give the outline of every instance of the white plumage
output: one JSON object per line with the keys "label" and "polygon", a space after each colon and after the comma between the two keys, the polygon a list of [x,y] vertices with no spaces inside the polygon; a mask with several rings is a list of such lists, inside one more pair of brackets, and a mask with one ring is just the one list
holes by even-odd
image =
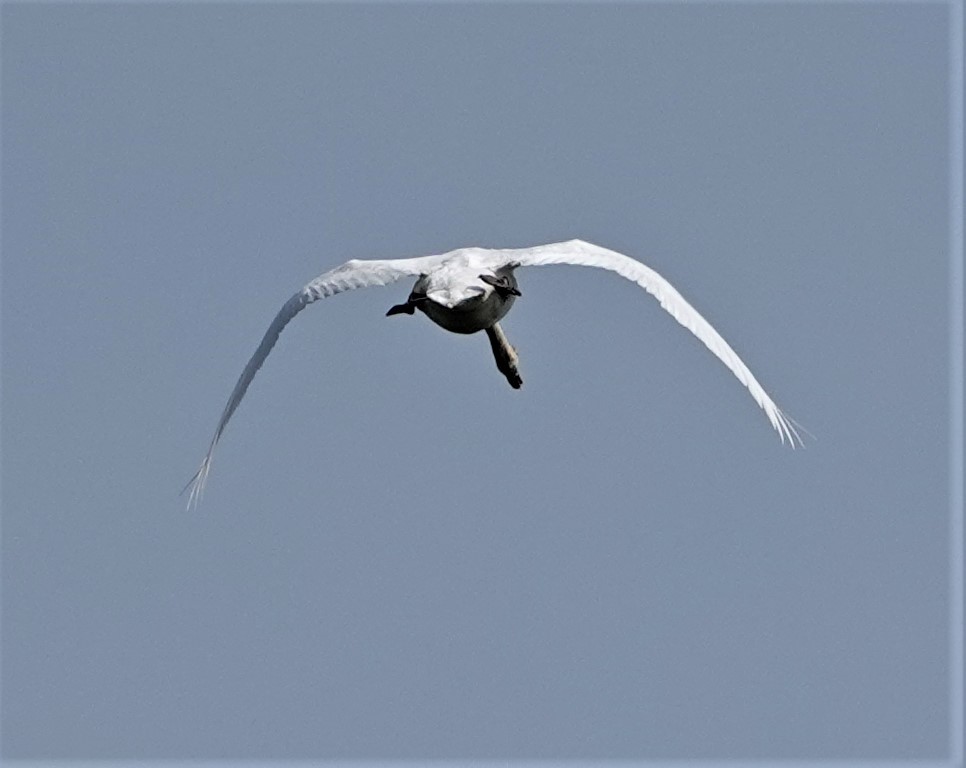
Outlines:
{"label": "white plumage", "polygon": [[658,273],[636,260],[611,250],[578,240],[520,249],[463,248],[439,255],[393,260],[352,260],[315,278],[287,301],[271,323],[260,344],[242,372],[223,411],[203,462],[184,490],[190,489],[188,507],[199,503],[210,469],[215,446],[253,379],[288,322],[308,304],[352,289],[386,285],[408,276],[418,278],[406,303],[391,308],[387,314],[422,312],[441,327],[457,333],[487,332],[498,367],[515,389],[521,387],[517,357],[498,324],[520,294],[513,271],[518,267],[567,264],[597,267],[610,270],[635,283],[657,299],[662,307],[696,336],[735,374],[764,412],[783,442],[802,444],[795,423],[775,404],[740,358],[715,329]]}

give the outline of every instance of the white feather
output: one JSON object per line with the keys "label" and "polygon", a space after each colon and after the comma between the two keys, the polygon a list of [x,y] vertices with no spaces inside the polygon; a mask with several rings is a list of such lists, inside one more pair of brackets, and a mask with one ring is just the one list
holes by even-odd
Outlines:
{"label": "white feather", "polygon": [[271,323],[260,344],[241,374],[223,411],[201,465],[184,490],[189,491],[188,506],[193,507],[200,501],[211,466],[214,449],[255,375],[264,362],[285,326],[309,303],[352,289],[387,285],[405,277],[419,276],[414,290],[434,304],[427,314],[438,324],[466,333],[495,327],[511,350],[496,322],[508,311],[514,298],[499,294],[491,283],[480,279],[481,275],[495,277],[499,269],[511,273],[517,267],[569,264],[607,269],[635,283],[657,299],[665,310],[699,339],[729,368],[763,410],[783,442],[788,441],[792,447],[802,442],[794,422],[781,411],[737,354],[713,327],[658,273],[636,260],[614,251],[579,240],[563,242],[521,249],[496,249],[466,248],[439,255],[393,260],[352,260],[317,277],[287,301]]}

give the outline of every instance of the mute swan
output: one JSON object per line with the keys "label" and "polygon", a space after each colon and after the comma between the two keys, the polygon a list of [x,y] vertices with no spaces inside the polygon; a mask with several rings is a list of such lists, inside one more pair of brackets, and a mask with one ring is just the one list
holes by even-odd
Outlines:
{"label": "mute swan", "polygon": [[515,268],[565,263],[608,269],[633,282],[655,297],[674,318],[700,339],[733,373],[760,406],[783,442],[802,444],[795,423],[779,409],[731,347],[705,319],[659,274],[635,259],[579,239],[521,249],[462,248],[444,254],[397,260],[352,260],[315,278],[287,301],[271,323],[260,344],[242,372],[223,411],[202,463],[184,490],[189,490],[188,509],[199,503],[211,466],[214,449],[255,375],[274,346],[283,328],[309,303],[352,289],[386,285],[408,276],[419,277],[405,303],[391,307],[386,315],[413,314],[417,308],[445,330],[466,335],[485,330],[498,368],[515,390],[522,385],[517,355],[498,324],[521,294],[514,273]]}

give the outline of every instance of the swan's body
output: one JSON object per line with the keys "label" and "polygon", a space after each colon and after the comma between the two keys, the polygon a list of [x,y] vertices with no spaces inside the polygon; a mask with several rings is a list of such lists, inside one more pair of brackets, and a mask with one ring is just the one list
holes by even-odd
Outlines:
{"label": "swan's body", "polygon": [[237,382],[220,419],[206,455],[190,483],[189,508],[199,502],[208,475],[215,446],[254,377],[289,321],[309,303],[352,289],[386,285],[406,277],[418,276],[406,303],[392,307],[387,314],[413,314],[417,308],[442,328],[463,335],[486,331],[498,367],[515,389],[522,385],[516,354],[499,325],[519,294],[514,271],[518,267],[558,264],[573,264],[608,269],[638,284],[659,301],[662,307],[703,342],[736,376],[763,410],[783,441],[802,443],[793,423],[774,403],[735,352],[717,332],[664,278],[643,264],[625,255],[577,239],[565,242],[520,249],[463,248],[439,255],[393,260],[352,260],[317,277],[289,299],[278,313]]}

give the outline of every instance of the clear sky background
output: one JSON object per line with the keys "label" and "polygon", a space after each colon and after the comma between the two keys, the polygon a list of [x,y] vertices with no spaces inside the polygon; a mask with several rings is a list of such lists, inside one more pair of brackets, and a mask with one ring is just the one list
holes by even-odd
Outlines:
{"label": "clear sky background", "polygon": [[[5,758],[802,758],[943,758],[949,749],[949,278],[948,6],[942,4],[308,5],[6,5],[2,8],[2,420],[3,748]],[[468,245],[515,247],[579,237],[637,257],[666,276],[733,345],[775,400],[818,438],[790,451],[734,377],[639,288],[605,271],[555,266],[518,272],[523,295],[503,325],[520,353],[525,388],[514,392],[496,370],[484,337],[449,335],[422,317],[383,317],[412,285],[358,291],[311,306],[288,327],[224,436],[201,510],[188,514],[178,493],[195,470],[234,381],[280,305],[310,278],[351,258],[416,256]]]}

